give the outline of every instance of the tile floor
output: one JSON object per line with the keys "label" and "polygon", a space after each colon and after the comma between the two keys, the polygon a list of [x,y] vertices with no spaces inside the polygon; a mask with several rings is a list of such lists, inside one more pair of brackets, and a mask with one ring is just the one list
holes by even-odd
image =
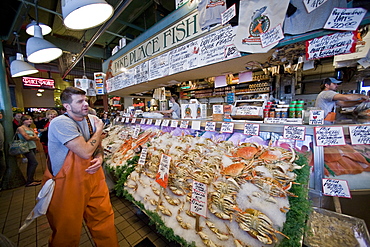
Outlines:
{"label": "tile floor", "polygon": [[[23,247],[38,247],[47,246],[48,241],[51,231],[45,215],[38,218],[22,233],[18,234],[18,228],[22,225],[24,220],[34,207],[35,203],[35,199],[41,187],[40,186],[32,187],[26,187],[22,186],[11,190],[0,191],[0,233],[13,242],[14,246]],[[111,194],[111,201],[115,214],[115,223],[120,247],[129,247],[134,246],[147,237],[157,247],[167,246],[176,247],[181,245],[168,241],[162,236],[156,232],[155,226],[149,226],[149,220],[147,216],[139,211],[132,203],[122,198],[116,197],[113,191]],[[80,242],[80,246],[86,247],[95,246],[92,240],[88,230],[85,224],[83,224]],[[45,159],[43,154],[39,153],[37,155],[39,163],[36,175],[36,179],[41,179],[45,168]],[[23,173],[26,166],[20,159],[18,163]]]}

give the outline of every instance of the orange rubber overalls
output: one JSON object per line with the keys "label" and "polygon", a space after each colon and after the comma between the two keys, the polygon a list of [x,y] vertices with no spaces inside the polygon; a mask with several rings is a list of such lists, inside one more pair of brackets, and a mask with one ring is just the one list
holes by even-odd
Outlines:
{"label": "orange rubber overalls", "polygon": [[55,189],[46,215],[53,232],[49,240],[49,246],[62,247],[79,246],[82,224],[82,220],[84,219],[89,229],[93,239],[97,247],[114,247],[119,246],[114,223],[114,213],[110,202],[109,193],[102,167],[95,174],[89,174],[84,170],[90,166],[90,160],[82,159],[71,151],[69,151],[61,169],[55,177],[51,175],[48,168],[45,172],[43,182],[49,179],[55,179]]}

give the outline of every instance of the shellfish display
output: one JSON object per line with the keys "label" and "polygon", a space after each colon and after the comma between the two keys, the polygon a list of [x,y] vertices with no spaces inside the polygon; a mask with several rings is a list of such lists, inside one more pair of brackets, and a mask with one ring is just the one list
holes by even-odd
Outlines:
{"label": "shellfish display", "polygon": [[[138,146],[147,147],[147,155],[144,163],[138,164],[128,177],[123,189],[133,197],[135,201],[143,204],[145,209],[158,214],[166,225],[173,230],[174,234],[186,240],[190,246],[276,246],[284,239],[290,238],[282,233],[287,213],[290,209],[289,197],[297,197],[290,190],[293,184],[300,186],[296,181],[297,174],[293,171],[305,167],[296,163],[298,156],[292,148],[286,149],[276,146],[244,142],[235,143],[220,136],[213,138],[191,135],[190,131],[176,128],[168,132],[161,130],[157,126],[144,128],[137,138],[132,137],[134,126],[114,126],[110,133],[114,133],[111,139],[103,140],[103,146],[107,150],[105,163],[113,169],[124,164],[131,154],[135,154],[134,148]],[[192,186],[193,181],[201,182],[207,186],[207,197],[206,218],[198,217],[200,229],[196,230],[196,214],[190,211]],[[168,175],[168,184],[166,188],[162,187],[155,181],[162,153],[171,157]]]}

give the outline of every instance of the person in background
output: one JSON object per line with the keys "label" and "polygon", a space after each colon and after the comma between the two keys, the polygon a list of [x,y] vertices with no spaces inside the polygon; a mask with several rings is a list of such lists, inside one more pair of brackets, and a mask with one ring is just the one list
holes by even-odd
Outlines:
{"label": "person in background", "polygon": [[28,142],[29,152],[23,154],[27,159],[28,160],[27,169],[26,187],[32,186],[36,186],[41,184],[41,180],[34,180],[34,177],[35,173],[38,163],[36,159],[36,142],[34,141],[39,141],[39,139],[37,135],[34,131],[30,126],[31,125],[33,121],[31,116],[27,115],[23,115],[21,119],[21,126],[17,128],[17,133],[20,139]]}
{"label": "person in background", "polygon": [[[4,129],[2,123],[1,123],[3,119],[3,114],[1,109],[0,111],[0,187],[2,184],[2,180],[5,173],[6,167],[5,159],[4,154]],[[1,191],[1,186],[0,189]]]}
{"label": "person in background", "polygon": [[171,118],[176,119],[180,118],[181,114],[181,110],[180,106],[178,102],[178,96],[174,94],[173,94],[170,99],[171,104],[172,102],[172,107],[168,110],[158,111],[159,113],[166,114],[171,114]]}
{"label": "person in background", "polygon": [[13,127],[14,133],[15,133],[18,127],[21,126],[21,118],[23,114],[21,113],[14,113],[13,118]]}
{"label": "person in background", "polygon": [[118,247],[118,241],[114,221],[114,213],[110,202],[109,193],[102,166],[103,160],[103,149],[101,145],[101,137],[104,124],[98,117],[88,114],[89,108],[85,91],[75,87],[67,87],[60,95],[61,101],[67,112],[66,114],[54,118],[49,125],[48,148],[53,151],[49,152],[50,164],[44,175],[45,187],[49,184],[49,178],[56,182],[52,197],[46,213],[50,226],[53,232],[49,240],[49,246],[79,246],[82,224],[84,219],[96,246]]}
{"label": "person in background", "polygon": [[103,113],[102,120],[104,124],[104,126],[108,126],[110,124],[110,120],[108,114],[107,113]]}
{"label": "person in background", "polygon": [[49,110],[47,111],[46,112],[46,118],[47,120],[44,126],[40,129],[38,129],[38,130],[40,137],[40,142],[42,143],[45,155],[47,156],[48,154],[48,128],[50,124],[50,123],[54,118],[58,116],[58,114],[56,110]]}
{"label": "person in background", "polygon": [[361,102],[369,100],[369,96],[361,94],[341,94],[337,92],[338,84],[342,82],[333,78],[327,78],[322,81],[320,88],[322,90],[319,94],[316,99],[315,106],[321,108],[324,112],[325,120],[325,124],[331,124],[335,119],[335,114],[331,114],[334,116],[330,118],[331,112],[335,113],[337,105],[343,107],[349,107],[354,106],[361,103]]}

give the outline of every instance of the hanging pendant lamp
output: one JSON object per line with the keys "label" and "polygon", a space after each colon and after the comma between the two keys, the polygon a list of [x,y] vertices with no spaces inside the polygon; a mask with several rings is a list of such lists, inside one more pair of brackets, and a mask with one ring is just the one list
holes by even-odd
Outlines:
{"label": "hanging pendant lamp", "polygon": [[24,61],[23,55],[21,53],[17,53],[16,56],[16,60],[14,60],[11,62],[10,69],[12,77],[18,77],[36,73],[40,72],[34,67],[28,63]]}
{"label": "hanging pendant lamp", "polygon": [[[30,24],[27,25],[26,29],[26,33],[32,36],[34,36],[34,26],[37,25],[37,24],[36,20],[32,20]],[[42,35],[44,36],[50,33],[52,30],[48,25],[41,23],[38,24],[40,26],[42,31]]]}
{"label": "hanging pendant lamp", "polygon": [[54,45],[48,41],[44,40],[42,35],[40,26],[38,25],[34,25],[34,37],[29,38],[27,42],[26,49],[27,57],[29,62],[34,63],[47,63],[58,58],[62,55],[62,50]]}
{"label": "hanging pendant lamp", "polygon": [[64,21],[64,25],[68,28],[76,30],[83,30],[98,26],[110,18],[113,14],[114,10],[112,6],[103,0],[62,0],[62,13]]}

